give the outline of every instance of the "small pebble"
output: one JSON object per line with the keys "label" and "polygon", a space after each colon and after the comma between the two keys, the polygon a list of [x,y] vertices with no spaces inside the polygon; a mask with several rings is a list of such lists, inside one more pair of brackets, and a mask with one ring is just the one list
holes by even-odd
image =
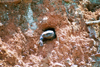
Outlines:
{"label": "small pebble", "polygon": [[0,22],[0,26],[3,26],[2,22],[1,24]]}

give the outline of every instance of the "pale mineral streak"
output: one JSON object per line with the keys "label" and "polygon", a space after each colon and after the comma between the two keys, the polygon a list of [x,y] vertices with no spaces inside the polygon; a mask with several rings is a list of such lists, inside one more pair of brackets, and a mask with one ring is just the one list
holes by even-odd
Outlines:
{"label": "pale mineral streak", "polygon": [[[25,18],[26,18],[27,22],[29,23],[28,28],[34,30],[38,29],[37,28],[37,26],[35,22],[34,23],[33,12],[31,8],[31,3],[29,3],[28,6]],[[33,30],[33,32],[34,32],[34,31]]]}

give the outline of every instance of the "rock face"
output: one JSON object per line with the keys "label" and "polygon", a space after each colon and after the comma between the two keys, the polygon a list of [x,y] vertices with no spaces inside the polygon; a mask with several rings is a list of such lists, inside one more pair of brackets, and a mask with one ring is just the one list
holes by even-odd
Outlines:
{"label": "rock face", "polygon": [[[14,4],[14,1],[20,1],[20,0],[5,0],[3,1],[5,2],[1,3],[2,0],[0,2],[0,67],[92,67],[92,66],[96,67],[100,67],[99,60],[100,62],[100,56],[99,58],[100,52],[100,41],[98,40],[100,31],[98,28],[100,28],[100,24],[92,25],[88,25],[84,22],[94,21],[99,20],[100,10],[100,8],[96,9],[93,13],[91,9],[90,11],[88,6],[90,6],[92,8],[97,7],[95,6],[92,7],[89,3],[91,2],[88,0],[41,0],[21,0],[22,1],[21,2]],[[43,41],[44,38],[48,39],[49,37],[50,39],[52,38],[55,33],[57,37],[52,40],[49,40]],[[40,46],[39,42],[40,40],[43,45],[43,47]],[[52,30],[51,32],[45,31],[47,30]],[[11,1],[13,2],[11,3],[10,1]],[[87,28],[90,27],[89,29]],[[89,31],[92,30],[91,32]]]}
{"label": "rock face", "polygon": [[93,4],[99,4],[100,6],[100,0],[91,0],[89,1]]}
{"label": "rock face", "polygon": [[20,3],[22,1],[20,0],[0,0],[0,3]]}

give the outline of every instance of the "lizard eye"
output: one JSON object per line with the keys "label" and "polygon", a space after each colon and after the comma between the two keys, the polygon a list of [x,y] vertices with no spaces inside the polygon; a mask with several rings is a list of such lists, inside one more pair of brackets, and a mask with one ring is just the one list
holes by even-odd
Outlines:
{"label": "lizard eye", "polygon": [[42,35],[44,36],[48,35],[46,34]]}

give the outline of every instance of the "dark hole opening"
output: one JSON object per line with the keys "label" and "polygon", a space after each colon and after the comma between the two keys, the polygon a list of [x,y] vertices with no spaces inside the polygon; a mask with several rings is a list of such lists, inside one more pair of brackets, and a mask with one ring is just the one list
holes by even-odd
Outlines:
{"label": "dark hole opening", "polygon": [[[56,32],[54,28],[47,28],[43,30],[44,32],[50,30],[54,31],[54,37],[51,39],[48,40],[52,40],[56,38]],[[47,39],[42,40],[45,41],[47,41]]]}
{"label": "dark hole opening", "polygon": [[87,4],[86,6],[88,10],[94,12],[98,9],[100,8],[100,5],[96,4]]}
{"label": "dark hole opening", "polygon": [[100,20],[100,15],[98,15],[97,18],[97,20]]}

